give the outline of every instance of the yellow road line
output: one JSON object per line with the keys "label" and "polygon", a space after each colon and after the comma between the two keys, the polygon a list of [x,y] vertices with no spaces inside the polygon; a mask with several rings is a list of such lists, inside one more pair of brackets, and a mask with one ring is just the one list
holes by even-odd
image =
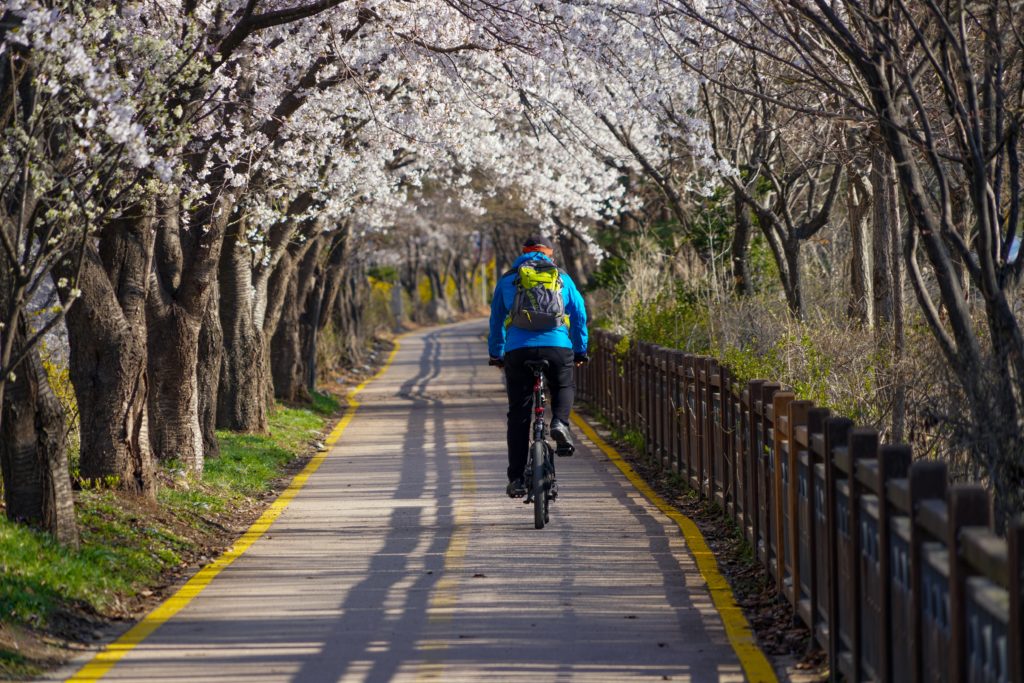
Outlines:
{"label": "yellow road line", "polygon": [[[456,437],[461,485],[461,496],[454,501],[453,530],[444,558],[443,573],[435,587],[428,605],[428,623],[439,625],[451,623],[457,602],[457,590],[460,577],[457,572],[462,569],[468,546],[473,510],[473,497],[477,490],[472,452],[465,436],[460,434]],[[438,652],[448,647],[446,640],[435,638],[422,642],[421,647],[426,653],[426,659],[419,667],[417,681],[438,680],[445,669]]]}
{"label": "yellow road line", "polygon": [[757,642],[749,624],[736,602],[730,586],[718,568],[717,561],[696,524],[657,494],[623,459],[619,453],[599,436],[594,429],[574,411],[570,417],[584,435],[598,447],[617,467],[641,494],[679,527],[696,562],[699,570],[709,589],[715,607],[721,618],[728,638],[739,660],[747,678],[752,683],[777,683],[776,674]]}
{"label": "yellow road line", "polygon": [[[233,545],[215,560],[201,569],[170,597],[157,607],[133,627],[98,653],[73,676],[66,683],[81,683],[99,680],[122,658],[197,597],[212,580],[246,551],[265,533],[320,466],[329,453],[329,448],[317,453],[281,494]],[[377,373],[351,390],[346,396],[347,408],[344,415],[327,437],[324,445],[329,447],[336,443],[352,420],[360,404],[355,398],[369,383],[381,376],[391,364],[399,348],[397,339],[394,347],[383,365]]]}

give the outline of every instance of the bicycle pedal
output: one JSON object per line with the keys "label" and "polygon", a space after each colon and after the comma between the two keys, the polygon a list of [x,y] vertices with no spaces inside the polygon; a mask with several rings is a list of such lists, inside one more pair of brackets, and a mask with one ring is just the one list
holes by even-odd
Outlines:
{"label": "bicycle pedal", "polygon": [[575,450],[574,446],[568,444],[564,446],[558,446],[556,449],[556,455],[563,457],[570,457],[573,455]]}

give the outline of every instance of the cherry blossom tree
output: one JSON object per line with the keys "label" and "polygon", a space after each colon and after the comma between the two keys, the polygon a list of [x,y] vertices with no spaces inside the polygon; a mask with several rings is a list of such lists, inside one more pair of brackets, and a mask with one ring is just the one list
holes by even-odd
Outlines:
{"label": "cherry blossom tree", "polygon": [[[483,216],[494,196],[513,194],[541,230],[571,232],[575,241],[596,252],[589,227],[617,215],[622,206],[621,161],[608,158],[617,141],[595,112],[626,122],[636,100],[616,95],[651,62],[652,43],[631,40],[639,21],[651,33],[644,3],[509,4],[499,8],[479,0],[428,0],[412,3],[244,0],[76,4],[15,1],[4,10],[4,58],[17,68],[6,71],[2,88],[21,97],[31,79],[48,85],[44,126],[25,115],[19,124],[32,134],[2,161],[10,181],[5,227],[7,258],[32,266],[5,286],[5,324],[12,329],[27,296],[53,273],[67,322],[72,377],[82,412],[81,476],[146,495],[154,494],[154,457],[199,475],[216,425],[255,432],[265,428],[269,377],[277,394],[294,399],[309,385],[317,330],[324,326],[363,238],[385,230],[402,230],[401,213],[431,206],[426,186],[443,187],[464,216]],[[25,162],[41,148],[45,172],[23,181]],[[603,77],[613,45],[619,69],[614,85]],[[637,116],[647,146],[656,147],[656,130]],[[17,346],[7,334],[2,365],[6,373]],[[429,219],[424,230],[440,230],[440,220]],[[57,151],[37,143],[60,139]],[[471,269],[456,258],[451,271]]]}

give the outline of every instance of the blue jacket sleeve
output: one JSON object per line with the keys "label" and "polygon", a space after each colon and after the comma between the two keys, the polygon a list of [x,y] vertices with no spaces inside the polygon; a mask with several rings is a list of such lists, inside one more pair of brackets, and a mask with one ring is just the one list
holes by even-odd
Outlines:
{"label": "blue jacket sleeve", "polygon": [[584,300],[573,280],[565,274],[563,278],[564,290],[567,295],[567,313],[569,317],[570,326],[569,331],[574,354],[586,354],[588,346],[587,313]]}
{"label": "blue jacket sleeve", "polygon": [[490,357],[497,358],[502,358],[504,354],[505,336],[505,327],[504,322],[508,312],[505,305],[502,293],[503,278],[499,278],[492,296],[488,342],[488,352]]}

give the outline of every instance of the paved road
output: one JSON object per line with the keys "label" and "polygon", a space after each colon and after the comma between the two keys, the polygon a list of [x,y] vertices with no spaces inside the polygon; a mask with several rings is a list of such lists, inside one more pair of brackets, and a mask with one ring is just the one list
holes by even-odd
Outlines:
{"label": "paved road", "polygon": [[476,321],[405,336],[391,367],[359,396],[362,406],[324,463],[270,530],[183,610],[123,658],[103,680],[136,681],[358,682],[415,681],[742,681],[740,666],[678,529],[648,504],[595,448],[583,441],[575,457],[559,459],[560,494],[547,529],[533,530],[531,508],[505,497],[504,395],[498,371],[486,366],[485,325]]}

